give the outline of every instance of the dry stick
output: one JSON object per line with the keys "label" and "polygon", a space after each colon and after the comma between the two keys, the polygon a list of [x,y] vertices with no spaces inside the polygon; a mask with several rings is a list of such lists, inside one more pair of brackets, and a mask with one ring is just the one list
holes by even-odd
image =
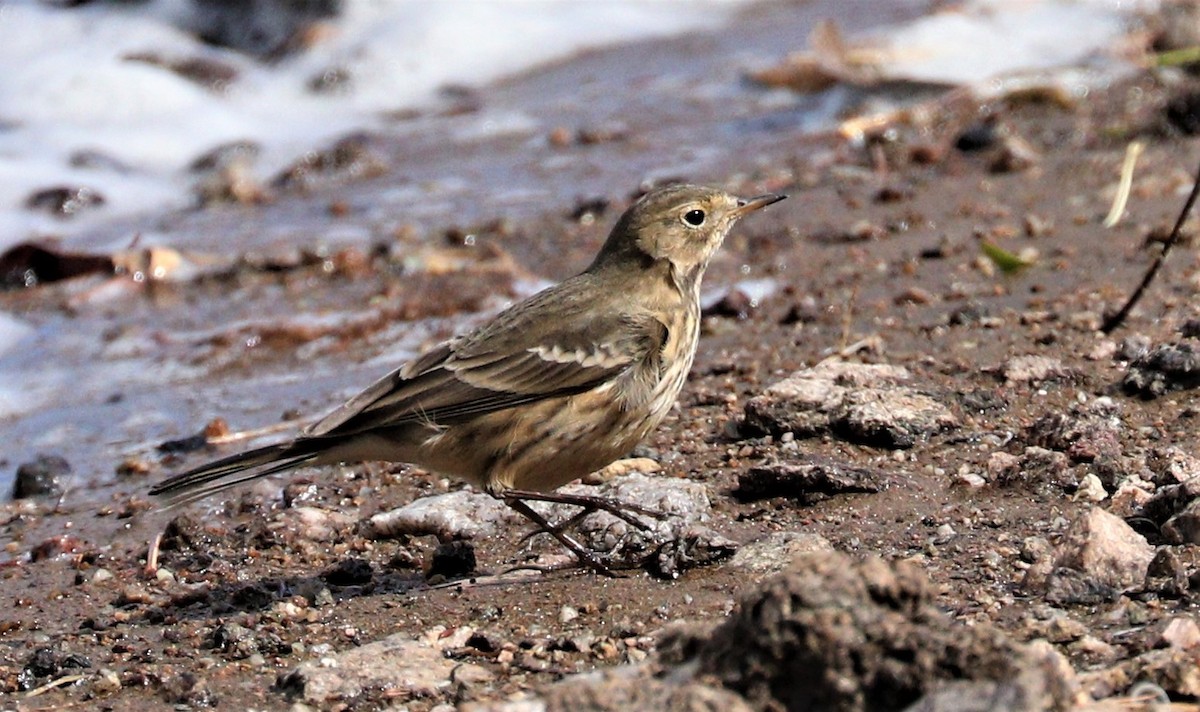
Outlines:
{"label": "dry stick", "polygon": [[1143,151],[1143,144],[1137,141],[1130,143],[1127,147],[1121,170],[1118,188],[1109,212],[1102,224],[1107,228],[1112,228],[1120,221],[1125,209],[1131,189],[1134,169],[1138,158]]}
{"label": "dry stick", "polygon": [[1183,225],[1200,194],[1200,169],[1198,169],[1192,190],[1171,232],[1162,249],[1136,289],[1122,308],[1116,313],[1107,319],[1100,329],[1107,335],[1120,326],[1139,300],[1161,267],[1172,248],[1177,243]]}

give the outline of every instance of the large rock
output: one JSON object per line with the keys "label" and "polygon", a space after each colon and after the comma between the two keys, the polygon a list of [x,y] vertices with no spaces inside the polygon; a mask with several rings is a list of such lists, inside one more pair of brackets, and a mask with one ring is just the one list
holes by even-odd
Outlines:
{"label": "large rock", "polygon": [[1025,586],[1034,591],[1047,594],[1053,602],[1084,602],[1113,597],[1123,591],[1142,585],[1156,549],[1120,518],[1098,507],[1090,510],[1071,523],[1062,541],[1051,556],[1035,563],[1026,574]]}
{"label": "large rock", "polygon": [[469,539],[494,535],[501,528],[518,524],[525,520],[501,501],[489,495],[468,490],[460,490],[454,492],[423,497],[399,508],[375,514],[366,521],[364,527],[365,535],[372,538],[388,538],[403,535],[436,535],[440,540]]}
{"label": "large rock", "polygon": [[826,459],[813,458],[803,462],[769,462],[751,467],[739,476],[737,486],[733,493],[736,498],[742,501],[750,501],[778,497],[792,498],[808,504],[839,494],[880,492],[886,485],[886,474],[877,468],[861,467]]}
{"label": "large rock", "polygon": [[767,433],[778,436],[790,431],[801,438],[831,432],[856,443],[889,448],[910,448],[919,440],[935,433],[959,425],[955,417],[939,400],[897,383],[911,378],[909,372],[902,367],[880,364],[856,364],[839,361],[825,361],[812,368],[803,370],[770,387],[762,394],[748,401],[745,408],[745,429],[751,433]]}
{"label": "large rock", "polygon": [[[393,704],[409,699],[445,697],[453,683],[452,675],[461,676],[463,667],[478,668],[446,658],[442,649],[402,634],[395,634],[379,641],[304,663],[280,676],[276,685],[300,701],[326,709],[333,707],[359,704],[371,707],[370,702],[378,698]],[[485,678],[487,671],[479,670]]]}
{"label": "large rock", "polygon": [[[840,553],[815,553],[798,558],[793,566],[744,598],[738,610],[705,641],[699,644],[694,659],[701,679],[714,679],[743,695],[757,709],[870,711],[900,709],[955,680],[1004,682],[1033,677],[1016,697],[1024,704],[1020,709],[1067,709],[1077,695],[1067,666],[1052,666],[1056,673],[1048,673],[1043,654],[1036,655],[988,626],[968,627],[949,618],[936,606],[928,582],[915,566],[873,559],[857,562]],[[1065,667],[1067,677],[1058,677]]]}

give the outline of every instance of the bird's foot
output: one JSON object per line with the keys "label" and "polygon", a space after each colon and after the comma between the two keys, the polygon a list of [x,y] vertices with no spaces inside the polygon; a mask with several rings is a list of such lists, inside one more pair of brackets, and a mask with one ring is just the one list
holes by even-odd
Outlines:
{"label": "bird's foot", "polygon": [[648,530],[652,527],[632,515],[637,514],[659,520],[667,519],[671,514],[620,500],[591,495],[556,492],[542,492],[510,489],[497,493],[497,496],[507,501],[515,500],[540,501],[580,507],[583,510],[556,527],[561,530],[569,529],[589,514],[596,511],[605,511],[635,527],[644,531]]}
{"label": "bird's foot", "polygon": [[510,497],[506,493],[503,497],[504,501],[514,510],[531,521],[538,527],[540,532],[544,532],[552,536],[575,555],[579,562],[599,574],[611,577],[619,577],[612,569],[576,540],[556,526],[552,525],[540,514],[519,497]]}

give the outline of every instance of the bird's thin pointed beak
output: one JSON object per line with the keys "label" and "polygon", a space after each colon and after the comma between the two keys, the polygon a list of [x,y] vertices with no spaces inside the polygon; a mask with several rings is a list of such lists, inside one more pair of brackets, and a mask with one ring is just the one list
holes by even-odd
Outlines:
{"label": "bird's thin pointed beak", "polygon": [[766,194],[747,199],[739,199],[737,207],[734,212],[739,217],[783,200],[788,196],[781,194]]}

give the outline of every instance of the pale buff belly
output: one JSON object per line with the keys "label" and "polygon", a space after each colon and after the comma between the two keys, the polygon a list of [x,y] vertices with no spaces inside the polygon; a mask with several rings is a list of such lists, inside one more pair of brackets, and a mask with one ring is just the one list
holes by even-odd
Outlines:
{"label": "pale buff belly", "polygon": [[432,470],[457,477],[493,492],[509,489],[548,491],[599,469],[630,452],[644,437],[660,423],[669,408],[627,410],[615,407],[605,392],[590,392],[576,396],[546,401],[533,406],[494,413],[463,424],[451,426],[427,439],[419,449],[415,463]]}

